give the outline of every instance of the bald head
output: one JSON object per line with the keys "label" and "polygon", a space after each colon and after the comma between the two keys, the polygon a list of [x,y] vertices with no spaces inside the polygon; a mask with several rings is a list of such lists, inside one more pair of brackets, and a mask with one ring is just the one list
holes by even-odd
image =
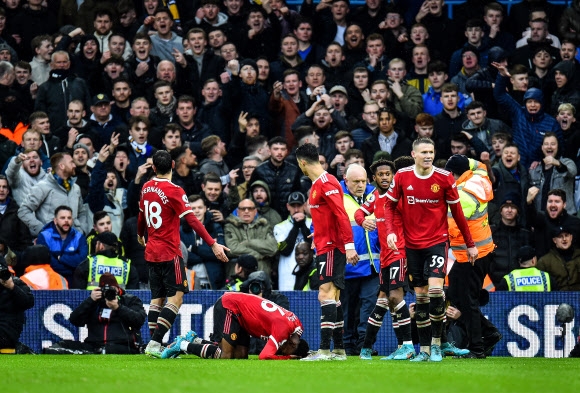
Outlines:
{"label": "bald head", "polygon": [[350,164],[346,172],[345,178],[345,182],[348,190],[351,195],[358,197],[363,197],[364,193],[367,183],[367,174],[365,168],[360,165],[356,164]]}

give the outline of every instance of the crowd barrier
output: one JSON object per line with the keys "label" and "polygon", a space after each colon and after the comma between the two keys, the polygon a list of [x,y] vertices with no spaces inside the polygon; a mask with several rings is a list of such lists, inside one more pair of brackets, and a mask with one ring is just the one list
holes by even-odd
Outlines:
{"label": "crowd barrier", "polygon": [[[503,335],[493,354],[496,356],[565,358],[575,344],[578,330],[575,326],[575,320],[567,325],[564,343],[562,328],[555,319],[557,306],[563,303],[568,303],[576,310],[580,310],[580,292],[555,292],[551,293],[492,293],[488,304],[481,311],[494,323]],[[38,353],[45,347],[64,339],[85,340],[87,333],[86,328],[77,328],[68,321],[71,311],[89,295],[89,291],[73,290],[63,291],[34,291],[35,299],[35,307],[27,311],[27,321],[20,340]],[[208,338],[213,326],[213,304],[223,292],[219,291],[193,291],[186,295],[178,316],[171,330],[165,338],[166,341],[193,329],[201,336]],[[300,319],[304,326],[304,337],[313,348],[318,348],[320,311],[316,292],[284,292],[290,300],[290,308]],[[375,348],[381,355],[390,353],[396,345],[396,340],[390,326],[386,326],[381,329]],[[150,298],[150,291],[128,291],[142,299],[147,310]],[[146,321],[142,329],[143,340],[147,342],[149,338]],[[408,296],[407,303],[413,302],[413,298]],[[385,320],[390,324],[390,317]]]}

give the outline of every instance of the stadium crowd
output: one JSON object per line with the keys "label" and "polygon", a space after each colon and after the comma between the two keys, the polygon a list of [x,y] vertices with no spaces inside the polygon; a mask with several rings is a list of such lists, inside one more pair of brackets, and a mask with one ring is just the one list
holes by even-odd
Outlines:
{"label": "stadium crowd", "polygon": [[[137,241],[138,204],[142,185],[152,176],[151,158],[157,150],[168,150],[175,163],[172,181],[184,189],[194,212],[213,238],[230,249],[228,264],[219,261],[206,243],[184,222],[180,231],[184,258],[196,289],[237,289],[252,271],[245,268],[249,254],[278,290],[316,290],[315,262],[308,245],[312,228],[308,200],[311,182],[298,167],[294,150],[308,142],[318,147],[321,166],[340,180],[353,214],[374,192],[370,165],[378,159],[392,160],[411,155],[412,142],[419,137],[435,141],[436,165],[443,168],[450,157],[460,153],[485,165],[494,189],[488,208],[494,247],[486,289],[514,290],[512,271],[535,266],[534,275],[550,275],[548,290],[576,291],[580,289],[580,174],[580,128],[575,116],[580,100],[580,1],[574,0],[568,9],[543,0],[525,0],[510,7],[488,0],[469,0],[454,6],[451,20],[443,0],[367,1],[355,7],[346,0],[305,0],[300,7],[291,7],[282,0],[113,1],[5,0],[0,8],[0,253],[16,275],[34,289],[95,289],[103,272],[112,273],[124,289],[149,288],[143,248]],[[349,355],[362,347],[366,322],[376,300],[379,271],[377,228],[353,226],[357,249],[368,247],[357,268],[346,268],[345,346]],[[34,244],[46,246],[51,257],[35,260],[27,250]],[[534,245],[535,255],[518,258],[520,247]],[[350,164],[360,164],[367,172],[346,176]],[[117,237],[98,236],[109,231]]]}

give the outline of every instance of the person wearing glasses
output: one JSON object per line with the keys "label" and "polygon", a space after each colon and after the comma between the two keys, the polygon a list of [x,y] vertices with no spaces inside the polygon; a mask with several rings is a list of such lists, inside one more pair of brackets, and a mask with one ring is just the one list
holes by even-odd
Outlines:
{"label": "person wearing glasses", "polygon": [[[258,262],[258,270],[264,271],[269,277],[272,271],[272,259],[278,250],[277,240],[274,237],[272,227],[267,220],[258,214],[255,202],[250,199],[243,199],[239,203],[237,208],[228,216],[224,227],[225,243],[230,250],[229,254],[232,258],[236,258],[243,254],[249,254],[255,257]],[[226,266],[226,278],[234,274],[235,263],[229,262]]]}

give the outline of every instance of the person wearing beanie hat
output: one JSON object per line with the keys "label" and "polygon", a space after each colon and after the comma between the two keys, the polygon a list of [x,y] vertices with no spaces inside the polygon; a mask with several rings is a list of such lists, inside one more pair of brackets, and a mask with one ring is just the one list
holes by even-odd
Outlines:
{"label": "person wearing beanie hat", "polygon": [[67,340],[61,341],[43,350],[47,354],[138,354],[141,341],[140,331],[146,319],[146,314],[141,300],[137,296],[126,293],[119,285],[117,280],[113,274],[108,272],[102,274],[97,282],[98,286],[93,289],[88,297],[77,307],[71,313],[69,319],[74,326],[81,327],[86,326],[88,331],[87,338],[82,342]]}
{"label": "person wearing beanie hat", "polygon": [[507,79],[512,76],[508,71],[505,65],[495,63],[493,64],[498,70],[498,75],[496,79],[494,90],[494,96],[498,104],[512,120],[513,138],[513,142],[518,146],[521,157],[521,163],[525,169],[529,168],[532,162],[541,160],[540,152],[543,141],[543,136],[548,132],[554,132],[560,144],[563,145],[564,141],[562,131],[556,119],[548,114],[544,113],[544,103],[542,90],[535,88],[531,88],[526,91],[523,97],[524,106],[520,105],[516,100],[507,93]]}
{"label": "person wearing beanie hat", "polygon": [[445,169],[453,173],[456,180],[463,175],[467,171],[470,169],[470,163],[468,158],[464,155],[454,154],[456,155],[451,156],[445,165]]}
{"label": "person wearing beanie hat", "polygon": [[460,70],[455,74],[450,73],[450,75],[454,75],[451,79],[451,83],[455,83],[459,88],[460,93],[469,94],[466,87],[467,81],[470,77],[474,75],[481,67],[479,62],[480,56],[479,50],[474,46],[468,44],[462,48],[460,53],[462,66]]}
{"label": "person wearing beanie hat", "polygon": [[469,343],[468,348],[470,352],[461,356],[468,358],[486,358],[483,337],[483,330],[479,300],[480,291],[483,286],[484,278],[489,273],[495,247],[493,240],[488,217],[488,204],[493,198],[493,186],[487,174],[487,169],[484,164],[461,155],[454,155],[448,161],[445,168],[452,171],[459,196],[459,202],[468,224],[470,232],[478,250],[478,258],[471,262],[465,248],[465,241],[454,217],[449,217],[449,239],[451,248],[456,260],[449,274],[449,287],[453,289],[453,293],[457,295],[452,300],[456,307],[461,312],[466,328]]}
{"label": "person wearing beanie hat", "polygon": [[557,88],[554,92],[552,96],[550,113],[553,117],[558,115],[558,107],[562,104],[568,103],[573,105],[576,108],[580,108],[580,92],[575,87],[576,79],[580,77],[580,75],[576,75],[576,67],[573,59],[559,62],[553,69],[555,74],[554,76]]}
{"label": "person wearing beanie hat", "polygon": [[89,255],[75,270],[71,286],[72,289],[82,289],[91,290],[100,286],[99,281],[104,274],[109,272],[119,287],[125,289],[139,289],[139,275],[136,267],[132,266],[131,261],[125,258],[120,256],[121,243],[117,236],[112,232],[102,232],[95,235],[95,242],[94,254]]}
{"label": "person wearing beanie hat", "polygon": [[26,265],[24,274],[19,278],[33,289],[38,290],[53,290],[70,289],[67,280],[61,275],[55,272],[50,265],[51,257],[49,249],[44,245],[34,245],[27,248],[22,255],[22,264]]}

